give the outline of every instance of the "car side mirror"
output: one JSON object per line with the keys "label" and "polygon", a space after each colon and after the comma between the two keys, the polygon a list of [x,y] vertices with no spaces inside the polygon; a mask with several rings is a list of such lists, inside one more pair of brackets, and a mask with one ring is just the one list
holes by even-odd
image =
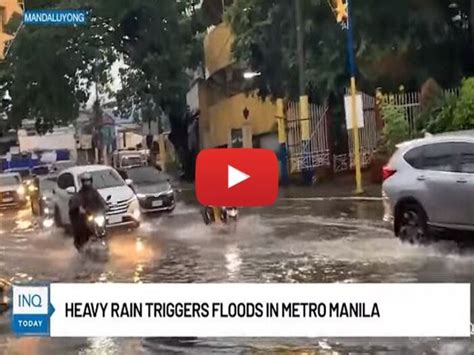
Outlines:
{"label": "car side mirror", "polygon": [[131,179],[125,179],[125,182],[128,186],[132,186],[133,184],[133,180]]}
{"label": "car side mirror", "polygon": [[74,186],[71,186],[66,188],[66,192],[70,195],[71,195],[75,194],[76,190]]}

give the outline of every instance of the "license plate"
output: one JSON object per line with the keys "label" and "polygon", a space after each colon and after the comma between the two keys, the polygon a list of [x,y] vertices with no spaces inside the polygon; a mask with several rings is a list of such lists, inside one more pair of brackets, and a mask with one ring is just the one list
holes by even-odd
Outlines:
{"label": "license plate", "polygon": [[163,206],[163,201],[161,200],[156,200],[152,202],[152,207],[159,207]]}
{"label": "license plate", "polygon": [[14,198],[10,197],[5,197],[1,200],[5,203],[9,203],[14,201]]}
{"label": "license plate", "polygon": [[118,215],[119,216],[109,216],[108,219],[109,224],[114,224],[121,223],[122,221],[122,216]]}

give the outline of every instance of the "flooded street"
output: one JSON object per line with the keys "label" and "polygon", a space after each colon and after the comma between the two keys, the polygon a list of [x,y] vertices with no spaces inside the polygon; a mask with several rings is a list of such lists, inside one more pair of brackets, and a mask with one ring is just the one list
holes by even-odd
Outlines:
{"label": "flooded street", "polygon": [[[461,282],[474,283],[474,250],[460,249],[455,243],[441,242],[428,246],[413,246],[400,243],[382,223],[382,210],[380,201],[356,201],[320,200],[282,198],[276,205],[268,208],[242,211],[237,232],[231,235],[219,233],[203,224],[197,203],[184,195],[172,214],[146,218],[137,231],[118,231],[110,235],[108,260],[94,260],[78,255],[74,249],[71,238],[58,229],[44,230],[32,224],[29,211],[22,211],[2,214],[0,218],[0,275],[14,283],[49,282],[127,282],[136,283],[183,282],[187,283],[224,282],[299,282],[303,283],[346,282]],[[86,354],[141,353],[274,353],[371,354],[379,353],[474,354],[474,345],[472,339],[211,339],[180,340],[176,339],[83,339],[15,338],[10,332],[8,319],[2,319],[0,325],[0,351],[7,353],[53,354],[76,353]]]}

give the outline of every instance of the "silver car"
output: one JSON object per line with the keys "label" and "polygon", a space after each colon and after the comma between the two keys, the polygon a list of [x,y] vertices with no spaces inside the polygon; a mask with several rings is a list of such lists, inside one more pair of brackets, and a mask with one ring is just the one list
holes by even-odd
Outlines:
{"label": "silver car", "polygon": [[403,240],[414,243],[426,240],[432,227],[455,230],[474,231],[474,135],[469,132],[445,134],[407,142],[400,145],[384,169],[383,197],[385,213],[384,220],[393,224],[395,234]]}

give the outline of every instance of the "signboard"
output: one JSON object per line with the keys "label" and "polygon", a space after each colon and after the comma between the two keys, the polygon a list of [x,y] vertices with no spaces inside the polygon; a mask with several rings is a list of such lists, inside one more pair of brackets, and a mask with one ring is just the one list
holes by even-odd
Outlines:
{"label": "signboard", "polygon": [[[349,131],[353,128],[352,113],[352,99],[351,95],[346,95],[344,98],[345,107],[346,127]],[[358,126],[358,128],[363,128],[364,126],[364,118],[363,103],[362,96],[363,95],[360,94],[356,95],[356,111]]]}

